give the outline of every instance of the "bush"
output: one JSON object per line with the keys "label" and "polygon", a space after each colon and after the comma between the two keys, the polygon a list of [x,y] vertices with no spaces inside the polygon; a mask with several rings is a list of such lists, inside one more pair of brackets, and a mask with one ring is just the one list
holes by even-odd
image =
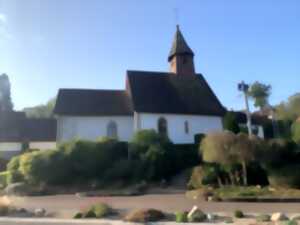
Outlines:
{"label": "bush", "polygon": [[168,156],[172,163],[172,168],[174,168],[172,173],[175,174],[181,171],[194,166],[199,165],[200,162],[201,164],[201,158],[199,153],[198,152],[198,145],[194,144],[174,144],[170,146],[170,150],[167,153],[171,156]]}
{"label": "bush", "polygon": [[288,166],[276,168],[273,168],[269,170],[269,182],[271,186],[277,186],[289,188],[300,188],[300,166],[298,165],[292,165]]}
{"label": "bush", "polygon": [[73,219],[79,219],[83,218],[83,214],[80,212],[76,213],[73,217]]}
{"label": "bush", "polygon": [[234,213],[235,218],[244,218],[244,213],[240,210],[236,210]]}
{"label": "bush", "polygon": [[134,211],[128,214],[124,219],[125,221],[132,222],[143,223],[150,222],[154,222],[159,221],[165,218],[165,217],[164,213],[158,210],[154,209],[144,209],[140,210]]}
{"label": "bush", "polygon": [[140,160],[143,164],[145,169],[144,174],[145,180],[158,181],[158,180],[167,179],[173,173],[172,160],[171,144],[167,137],[159,134],[154,130],[141,130],[135,134],[129,146],[130,155],[132,159]]}
{"label": "bush", "polygon": [[10,208],[8,205],[4,204],[1,203],[0,206],[0,216],[7,216],[9,214]]}
{"label": "bush", "polygon": [[194,137],[194,143],[195,145],[199,145],[205,136],[205,134],[201,133],[197,134],[195,134]]}
{"label": "bush", "polygon": [[252,186],[254,185],[258,185],[265,186],[269,185],[268,177],[267,172],[258,162],[252,162],[247,165],[247,169],[248,173],[247,172],[248,181],[248,185]]}
{"label": "bush", "polygon": [[96,215],[94,211],[93,210],[89,210],[84,213],[83,214],[83,218],[96,218]]}
{"label": "bush", "polygon": [[292,133],[292,137],[295,142],[299,145],[300,145],[300,123],[299,121],[295,121],[297,122],[294,122],[291,128]]}
{"label": "bush", "polygon": [[256,218],[256,221],[259,222],[270,222],[271,220],[271,216],[266,214],[260,214],[262,215],[258,215]]}
{"label": "bush", "polygon": [[139,182],[145,178],[144,170],[146,169],[144,163],[143,165],[143,161],[138,160],[134,160],[122,159],[120,160],[115,162],[112,166],[112,167],[107,170],[106,171],[103,176],[103,182],[106,184],[110,184],[116,182],[124,182],[125,185],[130,185],[128,184]]}
{"label": "bush", "polygon": [[188,217],[188,212],[184,211],[186,212],[176,212],[175,215],[175,219],[177,223],[186,223],[188,222],[188,218],[187,215]]}
{"label": "bush", "polygon": [[107,204],[103,203],[99,203],[97,204],[92,206],[89,210],[90,211],[94,212],[96,218],[102,218],[107,216],[111,214],[112,214],[112,210]]}
{"label": "bush", "polygon": [[217,186],[218,184],[218,177],[222,175],[219,174],[221,173],[219,168],[218,165],[214,164],[203,164],[203,166],[198,166],[193,168],[192,174],[189,183],[188,181],[188,185],[189,189],[197,189],[203,187],[203,185],[208,185]]}
{"label": "bush", "polygon": [[223,125],[224,129],[232,132],[236,134],[238,134],[240,132],[240,128],[236,118],[236,116],[234,112],[230,112],[230,111],[226,113],[223,120]]}
{"label": "bush", "polygon": [[199,222],[203,222],[207,220],[207,215],[200,210],[198,209],[189,217],[188,218],[188,222],[196,223]]}
{"label": "bush", "polygon": [[123,158],[127,157],[127,143],[118,142],[113,140],[104,140],[100,142],[83,141],[77,140],[62,145],[56,150],[37,151],[23,154],[23,155],[13,158],[8,164],[7,168],[10,173],[8,179],[8,183],[13,183],[23,181],[25,181],[31,184],[63,184],[76,182],[80,180],[94,179],[102,176],[109,167],[115,162]]}
{"label": "bush", "polygon": [[3,172],[1,172],[0,175],[0,186],[5,187],[7,184],[7,179],[9,172],[7,171]]}
{"label": "bush", "polygon": [[7,169],[8,173],[7,175],[7,179],[6,183],[9,184],[21,182],[25,181],[24,180],[24,178],[19,170],[20,164],[20,160],[21,156],[16,156],[12,158],[7,165]]}

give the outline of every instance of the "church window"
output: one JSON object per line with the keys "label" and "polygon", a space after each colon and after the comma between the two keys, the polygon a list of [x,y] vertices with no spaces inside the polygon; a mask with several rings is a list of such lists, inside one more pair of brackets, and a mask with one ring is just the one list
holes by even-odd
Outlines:
{"label": "church window", "polygon": [[107,126],[107,137],[114,138],[118,138],[118,136],[117,125],[115,121],[110,121]]}
{"label": "church window", "polygon": [[188,121],[185,121],[184,124],[184,129],[186,134],[190,133],[189,132],[189,125]]}
{"label": "church window", "polygon": [[168,131],[167,133],[167,120],[165,118],[161,117],[160,119],[159,117],[158,124],[158,130],[159,134],[163,135],[167,135]]}

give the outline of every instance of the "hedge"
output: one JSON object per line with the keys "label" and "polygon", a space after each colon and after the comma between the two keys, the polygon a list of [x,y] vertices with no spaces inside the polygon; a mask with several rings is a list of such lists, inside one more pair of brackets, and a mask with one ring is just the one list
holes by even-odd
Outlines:
{"label": "hedge", "polygon": [[[183,170],[197,165],[200,161],[196,145],[174,145],[162,139],[152,139],[150,136],[150,140],[156,140],[155,144],[149,144],[149,146],[138,146],[137,151],[131,155],[131,160],[128,159],[129,147],[128,143],[108,139],[104,139],[96,142],[83,140],[75,140],[71,142],[62,144],[55,150],[50,150],[29,152],[16,157],[13,157],[7,166],[8,175],[6,177],[7,184],[23,181],[30,184],[51,184],[56,185],[77,183],[81,182],[98,181],[108,184],[110,183],[123,181],[125,183],[138,182],[143,180],[148,181],[158,181],[164,179],[168,179]],[[148,141],[149,136],[146,134]]]}

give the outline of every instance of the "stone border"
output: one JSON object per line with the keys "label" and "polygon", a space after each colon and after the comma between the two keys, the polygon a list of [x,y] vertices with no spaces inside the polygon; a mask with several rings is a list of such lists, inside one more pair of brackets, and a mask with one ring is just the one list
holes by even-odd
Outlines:
{"label": "stone border", "polygon": [[300,203],[300,198],[223,198],[222,200],[221,198],[221,202],[250,202],[273,203]]}
{"label": "stone border", "polygon": [[[63,219],[43,218],[20,218],[4,217],[0,217],[0,223],[10,222],[21,223],[19,224],[26,223],[30,223],[39,225],[45,223],[52,223],[54,224],[59,223],[63,224],[67,223],[76,224],[83,224],[114,225],[141,225],[141,223],[125,222],[121,220],[117,220],[99,219]],[[163,225],[167,224],[168,225],[182,224],[183,223],[169,222],[164,221],[162,222],[148,222],[147,224]],[[212,223],[201,223],[201,225],[212,225]],[[228,224],[222,223],[218,223],[218,225],[226,225]],[[200,224],[198,223],[187,223],[191,225],[196,224]]]}

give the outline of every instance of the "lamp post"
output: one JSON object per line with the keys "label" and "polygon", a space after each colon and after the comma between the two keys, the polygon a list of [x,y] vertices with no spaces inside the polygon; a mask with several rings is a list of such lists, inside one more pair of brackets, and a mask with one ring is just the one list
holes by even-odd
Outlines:
{"label": "lamp post", "polygon": [[248,133],[251,138],[252,135],[252,130],[251,115],[249,105],[248,97],[249,85],[247,84],[243,81],[242,82],[238,84],[238,90],[244,93],[244,94],[246,109],[247,123]]}

